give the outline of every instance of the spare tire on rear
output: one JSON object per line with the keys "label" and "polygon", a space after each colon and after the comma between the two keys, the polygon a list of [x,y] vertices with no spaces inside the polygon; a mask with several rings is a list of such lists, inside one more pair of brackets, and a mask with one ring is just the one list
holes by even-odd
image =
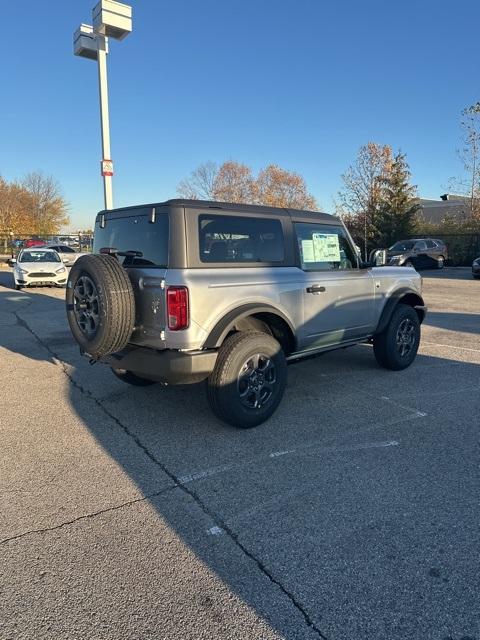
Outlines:
{"label": "spare tire on rear", "polygon": [[121,350],[126,346],[133,331],[135,319],[135,304],[133,288],[127,273],[114,256],[93,254],[80,257],[71,268],[67,284],[66,299],[67,317],[73,336],[83,350],[96,359]]}

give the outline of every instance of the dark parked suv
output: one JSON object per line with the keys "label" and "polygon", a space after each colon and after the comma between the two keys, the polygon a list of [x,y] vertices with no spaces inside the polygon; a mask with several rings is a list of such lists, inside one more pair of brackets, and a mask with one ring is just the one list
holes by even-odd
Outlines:
{"label": "dark parked suv", "polygon": [[371,340],[378,364],[394,371],[406,368],[414,361],[420,341],[420,326],[426,312],[421,293],[421,279],[415,270],[385,266],[380,269],[361,262],[351,238],[341,220],[328,214],[246,205],[179,200],[100,212],[95,223],[94,254],[80,257],[71,268],[66,294],[67,314],[71,330],[85,355],[110,366],[117,378],[134,385],[195,383],[206,379],[210,407],[223,420],[239,427],[252,427],[266,420],[281,402],[287,379],[287,363]]}
{"label": "dark parked suv", "polygon": [[443,241],[428,238],[422,239],[412,239],[399,241],[389,248],[387,254],[387,263],[391,265],[400,266],[409,266],[417,268],[443,268],[448,257],[447,248]]}

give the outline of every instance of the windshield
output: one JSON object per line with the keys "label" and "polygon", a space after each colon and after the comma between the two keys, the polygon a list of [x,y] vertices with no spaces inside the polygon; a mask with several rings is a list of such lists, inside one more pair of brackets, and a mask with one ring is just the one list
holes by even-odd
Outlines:
{"label": "windshield", "polygon": [[[100,227],[100,220],[96,222],[94,238],[94,253],[99,253],[102,248],[113,248],[122,253],[129,252],[137,252],[137,255],[119,256],[119,261],[126,267],[166,267],[168,263],[169,221],[169,214],[157,212],[155,223],[149,221],[150,210],[147,208],[131,209],[131,215],[127,216],[107,218],[105,228]],[[115,212],[110,215],[114,216]]]}
{"label": "windshield", "polygon": [[415,241],[410,241],[406,240],[408,241],[400,241],[396,242],[393,246],[391,246],[389,250],[394,251],[408,251],[412,250],[415,244]]}
{"label": "windshield", "polygon": [[60,262],[60,257],[55,252],[51,251],[30,251],[26,252],[22,252],[19,262],[24,263],[33,262],[37,263],[56,262]]}

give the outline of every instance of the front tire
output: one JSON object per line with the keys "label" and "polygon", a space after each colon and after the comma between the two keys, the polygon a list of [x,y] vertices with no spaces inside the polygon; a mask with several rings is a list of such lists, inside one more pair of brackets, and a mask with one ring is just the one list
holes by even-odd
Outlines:
{"label": "front tire", "polygon": [[437,260],[437,268],[439,269],[443,269],[445,265],[445,259],[443,256],[439,256]]}
{"label": "front tire", "polygon": [[229,337],[220,349],[214,369],[207,381],[207,397],[213,412],[223,421],[240,428],[252,428],[267,420],[275,411],[283,396],[287,380],[287,368],[285,355],[279,343],[270,335],[258,332],[251,333],[239,332]]}
{"label": "front tire", "polygon": [[420,341],[420,323],[416,310],[407,305],[402,304],[398,304],[393,313],[389,323],[385,330],[381,334],[375,335],[373,341],[374,355],[379,365],[390,370],[402,370],[411,365],[415,358],[417,353]]}

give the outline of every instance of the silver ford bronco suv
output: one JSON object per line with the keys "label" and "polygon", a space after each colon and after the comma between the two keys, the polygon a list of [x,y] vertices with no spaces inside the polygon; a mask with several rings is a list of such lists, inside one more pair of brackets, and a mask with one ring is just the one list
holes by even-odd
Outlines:
{"label": "silver ford bronco suv", "polygon": [[67,314],[71,330],[83,353],[93,361],[104,361],[118,378],[132,385],[196,383],[206,379],[208,400],[213,411],[222,420],[241,428],[257,426],[272,415],[281,401],[287,381],[287,363],[370,340],[378,364],[388,369],[400,370],[409,366],[416,356],[420,339],[420,326],[426,314],[420,277],[413,268],[375,267],[360,260],[351,237],[341,221],[332,215],[279,208],[172,199],[163,203],[130,207],[100,212],[96,217],[93,254],[81,257],[70,270],[66,298]]}

